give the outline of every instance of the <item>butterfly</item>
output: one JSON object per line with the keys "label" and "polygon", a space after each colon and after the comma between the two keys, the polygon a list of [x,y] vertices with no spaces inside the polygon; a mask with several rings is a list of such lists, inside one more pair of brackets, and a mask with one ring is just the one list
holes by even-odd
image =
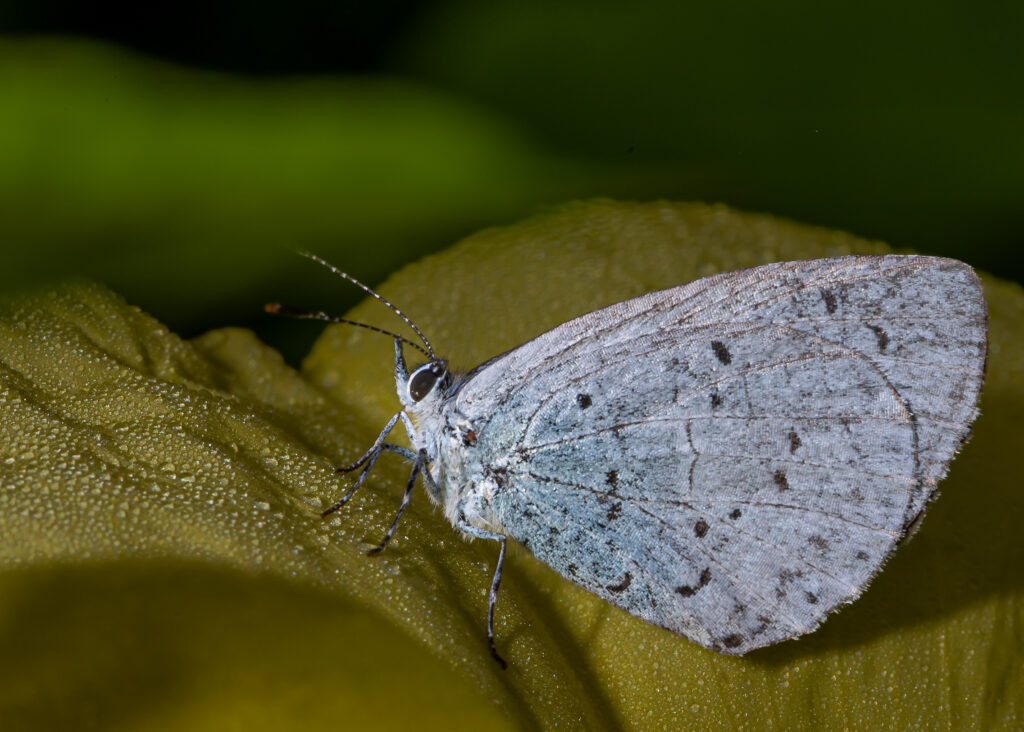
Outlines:
{"label": "butterfly", "polygon": [[[987,351],[987,313],[979,279],[968,265],[955,260],[918,255],[852,256],[770,264],[717,275],[617,303],[571,320],[458,376],[413,322],[392,303],[318,257],[306,254],[383,302],[411,327],[423,345],[388,331],[317,312],[267,305],[271,313],[365,326],[394,337],[394,375],[400,407],[360,459],[338,471],[361,471],[351,487],[324,515],[345,506],[384,452],[396,453],[412,463],[402,502],[377,552],[387,546],[419,479],[451,524],[465,536],[497,542],[499,554],[489,593],[487,636],[491,655],[504,667],[494,641],[494,612],[509,538],[516,540],[553,570],[614,605],[720,653],[735,655],[809,633],[833,611],[857,598],[893,551],[912,533],[976,416]],[[420,350],[426,361],[409,370],[403,347]],[[400,422],[413,448],[387,441]]]}

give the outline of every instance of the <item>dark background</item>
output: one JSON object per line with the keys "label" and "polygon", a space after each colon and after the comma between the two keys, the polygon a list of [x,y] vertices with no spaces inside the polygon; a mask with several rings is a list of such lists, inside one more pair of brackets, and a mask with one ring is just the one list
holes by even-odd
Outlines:
{"label": "dark background", "polygon": [[545,205],[582,197],[715,201],[835,228],[927,253],[954,256],[1006,278],[1024,282],[1024,96],[1021,92],[1024,3],[858,2],[615,3],[611,2],[156,2],[131,6],[45,1],[0,4],[0,211],[7,262],[0,287],[17,290],[79,273],[100,279],[186,336],[223,324],[253,325],[274,342],[281,332],[258,312],[263,299],[282,299],[342,311],[360,294],[316,274],[290,251],[311,248],[374,285],[408,260],[439,249],[481,227],[511,222]]}
{"label": "dark background", "polygon": [[171,2],[167,0],[132,4],[43,0],[39,2],[12,2],[2,9],[5,29],[19,33],[64,33],[99,38],[189,66],[264,75],[303,73],[371,73],[387,69],[394,51],[406,33],[414,32],[419,19],[438,3],[406,1],[348,2],[303,2],[283,3],[231,1],[207,2]]}

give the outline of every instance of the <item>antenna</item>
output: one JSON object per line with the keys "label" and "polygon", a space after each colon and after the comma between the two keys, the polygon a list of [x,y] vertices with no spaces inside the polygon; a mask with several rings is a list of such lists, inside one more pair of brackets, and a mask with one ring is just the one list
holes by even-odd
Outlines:
{"label": "antenna", "polygon": [[291,315],[281,306],[276,306],[281,310],[275,311],[268,311],[296,317],[326,320],[330,322],[345,323],[363,327],[400,338],[404,342],[415,347],[426,355],[432,360],[436,360],[436,356],[429,342],[420,329],[398,308],[385,298],[347,273],[337,268],[318,256],[307,251],[300,251],[299,254],[325,267],[337,275],[354,284],[382,303],[400,317],[404,322],[408,324],[425,345],[426,350],[399,335],[357,322],[334,318],[323,313],[315,313],[303,311],[293,311],[297,313],[301,312],[305,315]]}
{"label": "antenna", "polygon": [[274,315],[298,319],[304,319],[319,320],[327,322],[353,325],[390,336],[399,340],[421,352],[430,359],[435,359],[434,355],[426,350],[418,344],[396,333],[367,324],[330,315],[321,311],[310,311],[283,305],[279,303],[269,303],[264,306],[265,312]]}

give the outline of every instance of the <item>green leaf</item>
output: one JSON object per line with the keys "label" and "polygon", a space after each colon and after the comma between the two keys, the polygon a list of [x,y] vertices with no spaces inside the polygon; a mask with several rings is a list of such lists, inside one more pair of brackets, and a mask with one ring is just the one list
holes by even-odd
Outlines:
{"label": "green leaf", "polygon": [[[367,487],[327,522],[317,516],[349,484],[331,468],[359,456],[395,409],[389,339],[353,328],[328,328],[298,374],[244,330],[221,330],[186,343],[97,285],[77,285],[10,304],[0,317],[0,576],[1,718],[20,728],[299,728],[483,726],[619,728],[1012,728],[1021,724],[1022,546],[1016,538],[1024,501],[1014,487],[1024,393],[1024,298],[1019,287],[985,278],[991,317],[991,355],[980,420],[914,540],[900,550],[863,597],[810,636],[736,658],[719,656],[613,608],[546,569],[522,550],[512,552],[496,612],[497,643],[510,668],[502,672],[488,655],[484,634],[487,590],[496,551],[485,542],[464,543],[419,490],[391,546],[377,558],[362,555],[381,538],[395,511],[408,468],[399,459],[382,459]],[[483,231],[439,255],[409,266],[381,287],[457,366],[469,367],[593,307],[726,269],[788,259],[887,250],[847,235],[705,205],[596,202],[569,205],[510,227]],[[354,318],[394,329],[395,318],[370,300],[353,311]]]}

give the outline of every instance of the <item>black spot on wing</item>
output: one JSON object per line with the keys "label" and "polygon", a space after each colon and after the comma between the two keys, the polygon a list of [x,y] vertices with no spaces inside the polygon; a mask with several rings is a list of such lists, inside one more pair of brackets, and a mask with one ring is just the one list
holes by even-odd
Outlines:
{"label": "black spot on wing", "polygon": [[709,525],[702,519],[696,522],[694,526],[694,533],[697,538],[703,538],[706,534],[708,530]]}
{"label": "black spot on wing", "polygon": [[498,487],[504,487],[508,470],[506,467],[500,467],[498,468],[489,468],[488,473]]}
{"label": "black spot on wing", "polygon": [[821,290],[821,295],[826,307],[828,314],[834,314],[837,309],[837,301],[835,296],[830,290]]}
{"label": "black spot on wing", "polygon": [[796,450],[803,444],[799,436],[794,429],[789,431],[788,435],[789,445],[791,454],[795,454]]}
{"label": "black spot on wing", "polygon": [[796,582],[803,577],[803,570],[784,569],[777,574],[778,582],[774,592],[777,599],[781,600],[787,596],[790,585]]}
{"label": "black spot on wing", "polygon": [[868,324],[865,325],[875,334],[878,346],[879,352],[884,353],[890,342],[889,336],[883,328],[879,326]]}
{"label": "black spot on wing", "polygon": [[676,592],[685,597],[690,597],[696,594],[701,589],[709,583],[712,575],[711,574],[710,568],[705,568],[701,573],[695,586],[684,585],[676,588]]}
{"label": "black spot on wing", "polygon": [[735,648],[742,644],[743,640],[739,634],[730,634],[730,635],[723,637],[720,641],[725,648]]}
{"label": "black spot on wing", "polygon": [[784,471],[780,469],[775,471],[773,475],[773,481],[780,492],[785,491],[789,489],[789,485],[787,477]]}
{"label": "black spot on wing", "polygon": [[742,513],[740,509],[736,508],[729,514],[729,519],[735,520],[741,517]]}
{"label": "black spot on wing", "polygon": [[632,573],[626,572],[622,580],[616,584],[606,586],[606,589],[612,592],[622,592],[630,586],[632,579]]}
{"label": "black spot on wing", "polygon": [[711,394],[711,405],[712,409],[719,407],[722,403],[723,400],[717,391],[713,391]]}
{"label": "black spot on wing", "polygon": [[727,365],[731,363],[731,355],[725,344],[717,340],[710,343],[715,355],[723,365]]}

